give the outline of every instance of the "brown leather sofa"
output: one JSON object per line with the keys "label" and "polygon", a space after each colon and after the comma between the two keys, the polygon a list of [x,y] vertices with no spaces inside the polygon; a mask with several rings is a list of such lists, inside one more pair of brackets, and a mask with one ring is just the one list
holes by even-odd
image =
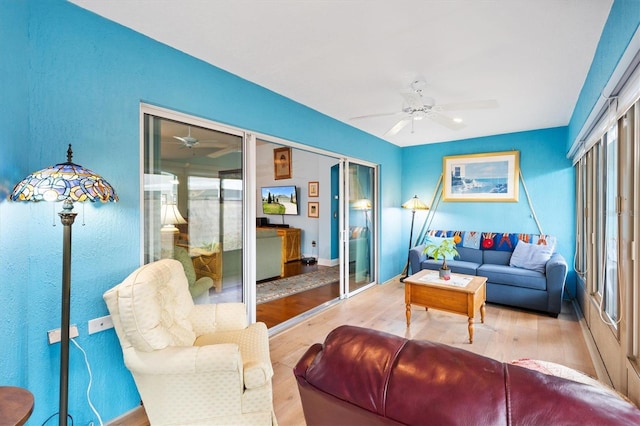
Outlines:
{"label": "brown leather sofa", "polygon": [[309,348],[294,368],[307,425],[581,425],[640,425],[640,411],[636,407],[603,388],[580,383],[490,359],[464,350],[433,342],[410,340],[378,331],[351,326],[341,326],[331,332],[323,344],[316,343]]}

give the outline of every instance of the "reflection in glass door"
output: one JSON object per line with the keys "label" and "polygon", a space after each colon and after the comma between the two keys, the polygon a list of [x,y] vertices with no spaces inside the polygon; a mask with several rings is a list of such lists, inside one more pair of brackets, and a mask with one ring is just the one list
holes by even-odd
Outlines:
{"label": "reflection in glass door", "polygon": [[212,303],[243,301],[241,267],[243,246],[242,241],[243,218],[242,209],[243,196],[242,175],[242,133],[222,128],[211,123],[145,107],[143,119],[144,133],[144,235],[143,262],[148,263],[164,258],[174,258],[182,263],[188,278],[192,297],[196,303]]}
{"label": "reflection in glass door", "polygon": [[344,262],[343,274],[346,285],[343,286],[345,295],[349,296],[350,294],[360,290],[375,282],[375,247],[374,240],[375,234],[376,200],[375,167],[349,162],[345,162],[345,175],[343,181],[345,183],[344,212],[345,233]]}

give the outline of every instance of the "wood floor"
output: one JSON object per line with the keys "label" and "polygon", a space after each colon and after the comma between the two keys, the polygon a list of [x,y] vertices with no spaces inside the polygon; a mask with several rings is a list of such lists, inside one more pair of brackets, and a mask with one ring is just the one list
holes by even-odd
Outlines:
{"label": "wood floor", "polygon": [[[322,341],[333,328],[343,324],[348,324],[372,328],[414,339],[425,339],[444,343],[501,361],[509,361],[522,358],[537,359],[560,363],[597,378],[596,369],[590,357],[579,320],[570,302],[565,302],[561,313],[557,319],[544,315],[491,304],[487,304],[485,324],[475,323],[474,343],[468,344],[467,317],[412,306],[412,319],[410,328],[406,327],[403,284],[395,280],[367,290],[341,302],[285,331],[270,338],[271,358],[275,373],[273,379],[274,409],[280,426],[305,425],[302,409],[296,383],[292,371],[298,360],[311,344]],[[110,425],[141,426],[149,424],[138,414],[137,421],[134,417],[118,420]],[[297,297],[305,298],[304,292]]]}
{"label": "wood floor", "polygon": [[[269,329],[329,301],[339,297],[339,280],[334,283],[319,287],[300,293],[256,305],[256,317],[257,321],[265,323]],[[311,272],[315,271],[324,267],[316,264],[312,265],[306,265],[300,262],[290,262],[285,265],[285,272],[283,278]]]}

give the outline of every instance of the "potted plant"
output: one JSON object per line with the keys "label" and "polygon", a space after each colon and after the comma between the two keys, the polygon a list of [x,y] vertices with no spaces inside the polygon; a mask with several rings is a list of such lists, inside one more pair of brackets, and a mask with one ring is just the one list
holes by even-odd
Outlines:
{"label": "potted plant", "polygon": [[446,258],[455,256],[459,254],[453,239],[446,238],[439,244],[430,243],[425,246],[423,253],[437,260],[442,258],[443,262],[441,267],[439,270],[439,278],[446,280],[450,279],[451,270],[446,263]]}

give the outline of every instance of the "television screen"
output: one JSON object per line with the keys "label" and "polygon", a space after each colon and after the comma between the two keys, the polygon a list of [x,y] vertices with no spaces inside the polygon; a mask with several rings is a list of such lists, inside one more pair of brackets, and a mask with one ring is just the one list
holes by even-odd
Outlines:
{"label": "television screen", "polygon": [[283,215],[298,215],[299,213],[297,195],[297,188],[292,185],[288,186],[279,186],[261,187],[262,208],[264,214]]}

